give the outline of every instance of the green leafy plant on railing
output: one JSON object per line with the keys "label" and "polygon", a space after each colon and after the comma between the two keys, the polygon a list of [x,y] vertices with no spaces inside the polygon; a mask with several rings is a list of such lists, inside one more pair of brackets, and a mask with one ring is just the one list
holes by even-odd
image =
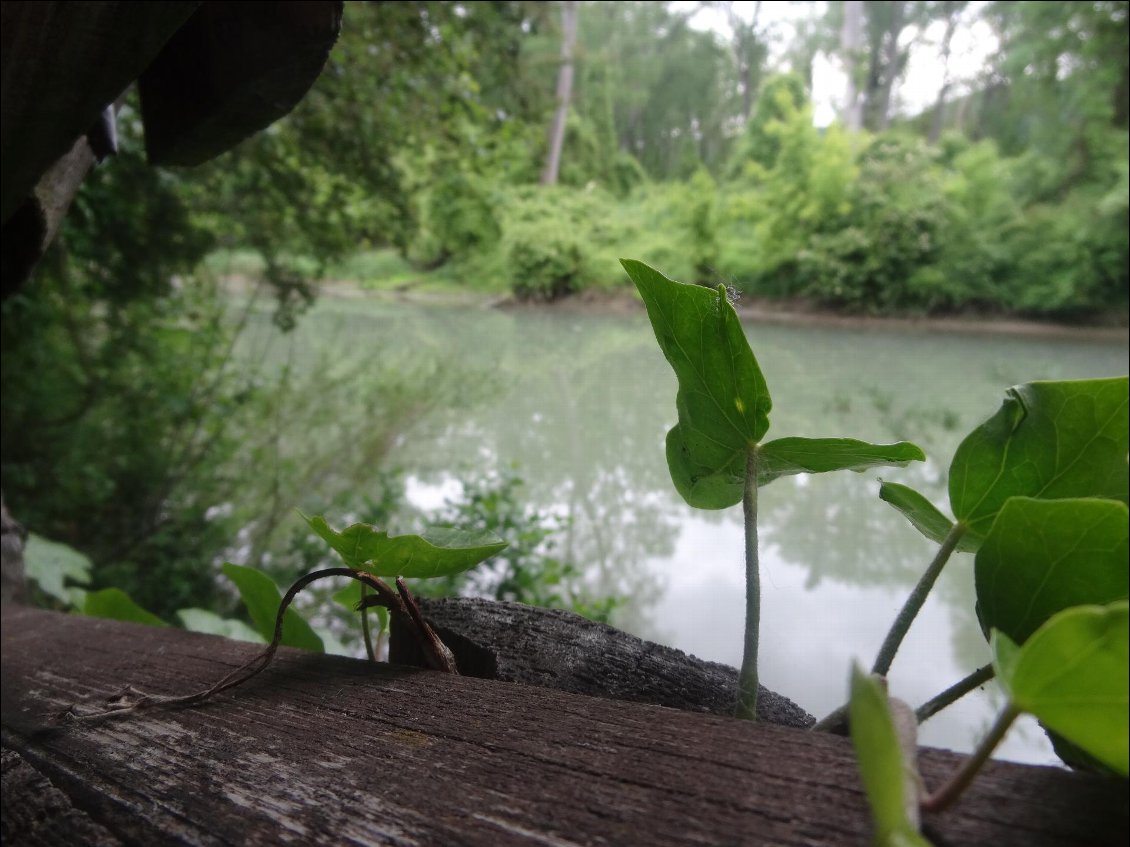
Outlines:
{"label": "green leafy plant on railing", "polygon": [[[89,711],[73,706],[63,714],[67,719],[96,719],[158,706],[196,704],[250,679],[269,666],[280,644],[322,651],[322,640],[290,606],[299,592],[315,581],[331,577],[345,577],[361,583],[355,606],[361,614],[369,657],[374,657],[367,616],[368,608],[383,609],[382,629],[390,617],[399,620],[418,644],[428,664],[436,670],[457,673],[454,657],[424,618],[404,582],[404,577],[425,579],[448,576],[471,568],[503,549],[507,543],[488,531],[469,532],[450,528],[432,528],[419,535],[395,536],[364,523],[356,523],[338,533],[321,517],[304,517],[311,529],[340,556],[345,566],[318,570],[300,577],[282,597],[272,579],[254,569],[225,563],[223,572],[235,583],[259,634],[270,640],[263,652],[207,689],[180,696],[155,695],[128,688],[108,699],[104,708]],[[90,609],[90,594],[85,605],[89,613],[163,625],[163,621],[137,607],[122,591],[110,589],[100,593],[107,601],[103,608]],[[382,577],[395,577],[395,591]],[[353,599],[351,592],[342,592],[338,597]]]}
{"label": "green leafy plant on railing", "polygon": [[639,261],[621,261],[642,296],[660,346],[680,382],[676,403],[678,421],[666,438],[667,461],[675,488],[691,507],[722,510],[742,502],[745,522],[746,616],[743,663],[740,671],[737,715],[755,719],[758,688],[757,662],[760,610],[757,523],[757,489],[785,475],[850,469],[858,471],[881,465],[901,465],[926,458],[918,447],[906,442],[884,445],[843,438],[784,438],[764,443],[772,404],[767,385],[723,285],[716,290],[674,282]]}
{"label": "green leafy plant on railing", "polygon": [[[935,812],[954,802],[1021,712],[1038,717],[1065,759],[1127,774],[1127,725],[1130,720],[1127,674],[1128,520],[1130,425],[1128,380],[1124,378],[1030,383],[1009,389],[1001,409],[962,440],[948,469],[951,520],[920,493],[899,483],[881,482],[880,496],[940,547],[893,622],[869,674],[853,671],[850,702],[817,724],[817,729],[846,730],[849,719],[864,783],[874,814],[877,844],[927,844],[918,831],[919,807]],[[667,436],[667,462],[676,490],[695,508],[724,508],[743,501],[746,527],[747,620],[737,708],[740,717],[755,717],[758,604],[756,489],[783,474],[898,465],[924,457],[913,444],[877,445],[845,439],[782,439],[763,444],[771,401],[764,380],[726,292],[677,283],[639,262],[622,261],[645,303],[657,340],[678,378],[677,423]],[[947,561],[955,551],[975,553],[976,614],[992,648],[993,662],[971,673],[915,711],[888,697],[883,682],[900,645]],[[922,797],[914,761],[915,725],[997,675],[1008,700],[997,722],[962,771],[935,793]]]}

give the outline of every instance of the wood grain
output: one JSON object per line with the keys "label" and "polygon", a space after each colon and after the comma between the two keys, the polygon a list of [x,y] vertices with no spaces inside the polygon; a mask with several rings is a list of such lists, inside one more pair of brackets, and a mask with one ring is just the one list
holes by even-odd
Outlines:
{"label": "wood grain", "polygon": [[[124,843],[149,844],[645,845],[708,844],[850,845],[868,843],[869,825],[848,740],[822,734],[524,686],[283,650],[276,664],[251,683],[199,708],[148,712],[121,719],[53,728],[50,716],[76,701],[110,695],[126,684],[173,695],[206,685],[257,652],[252,646],[197,634],[6,607],[2,627],[2,740],[85,817]],[[1128,828],[1125,784],[1053,769],[994,763],[955,810],[927,821],[937,845],[1056,845],[1125,844]],[[926,750],[923,775],[934,785],[961,761],[955,754]],[[50,843],[80,844],[82,837],[63,816]]]}

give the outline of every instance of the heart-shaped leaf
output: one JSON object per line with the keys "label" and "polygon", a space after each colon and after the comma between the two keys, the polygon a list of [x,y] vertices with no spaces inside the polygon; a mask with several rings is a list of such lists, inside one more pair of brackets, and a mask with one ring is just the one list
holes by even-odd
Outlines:
{"label": "heart-shaped leaf", "polygon": [[954,516],[975,535],[984,537],[1005,501],[1016,496],[1049,499],[1092,497],[1128,501],[1130,484],[1127,461],[1130,440],[1130,395],[1127,377],[1057,382],[1034,382],[1010,388],[1000,410],[966,437],[954,454],[949,473],[949,497]]}
{"label": "heart-shaped leaf", "polygon": [[843,470],[861,471],[878,466],[904,466],[913,461],[923,461],[925,456],[920,448],[909,442],[882,445],[844,438],[810,438],[791,437],[774,440],[757,448],[758,466],[758,486],[765,485],[782,476],[800,473],[819,473]]}
{"label": "heart-shaped leaf", "polygon": [[[867,674],[856,664],[852,670],[849,710],[850,731],[861,777],[871,810],[875,830],[873,843],[885,847],[904,844],[908,847],[929,847],[929,843],[918,831],[917,772],[912,760],[917,751],[906,749],[901,742],[887,693],[878,679]],[[913,728],[913,713],[909,713],[910,725]]]}
{"label": "heart-shaped leaf", "polygon": [[1021,644],[1052,615],[1068,607],[1083,605],[1103,605],[1130,597],[1129,541],[1130,510],[1118,501],[1093,499],[1040,500],[1028,498],[1011,498],[1000,511],[976,556],[975,571],[978,612],[985,633],[995,628]]}
{"label": "heart-shaped leaf", "polygon": [[668,462],[676,488],[692,507],[711,509],[725,508],[741,501],[747,451],[761,440],[768,428],[771,399],[763,376],[723,286],[716,290],[675,282],[638,261],[620,260],[643,298],[657,341],[676,374],[679,386],[676,404],[679,422],[667,437]]}
{"label": "heart-shaped leaf", "polygon": [[310,527],[338,553],[348,567],[369,572],[377,576],[421,578],[442,577],[467,570],[505,548],[508,544],[490,531],[468,531],[446,528],[432,528],[419,535],[392,536],[367,524],[357,523],[339,533],[331,528],[321,516],[307,517],[303,515]]}
{"label": "heart-shaped leaf", "polygon": [[[923,495],[910,487],[901,484],[881,481],[879,497],[904,515],[915,528],[926,537],[941,544],[953,528],[954,524]],[[959,541],[955,549],[961,552],[974,552],[980,544],[980,539],[969,535],[964,535]]]}
{"label": "heart-shaped leaf", "polygon": [[[222,571],[235,584],[259,634],[269,643],[273,638],[276,620],[282,597],[278,587],[270,577],[254,568],[226,563],[222,567]],[[322,640],[309,625],[291,606],[284,613],[281,645],[323,653],[324,647]]]}
{"label": "heart-shaped leaf", "polygon": [[993,630],[990,643],[997,677],[1014,707],[1033,714],[1040,722],[1124,776],[1130,774],[1130,670],[1130,603],[1122,601],[1106,606],[1077,606],[1054,615],[1020,647],[999,630]]}

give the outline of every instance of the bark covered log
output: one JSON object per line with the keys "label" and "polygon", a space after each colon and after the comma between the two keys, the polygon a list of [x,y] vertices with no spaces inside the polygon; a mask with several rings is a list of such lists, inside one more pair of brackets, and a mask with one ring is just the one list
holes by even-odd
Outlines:
{"label": "bark covered log", "polygon": [[[455,655],[460,672],[468,676],[547,687],[574,693],[663,706],[732,717],[736,703],[738,671],[731,667],[699,659],[679,650],[653,643],[566,611],[472,598],[419,601],[426,618]],[[760,685],[758,702],[759,718],[780,725],[807,728],[814,723],[813,717],[787,698]],[[390,643],[391,661],[420,667],[426,666],[412,639],[394,627]]]}

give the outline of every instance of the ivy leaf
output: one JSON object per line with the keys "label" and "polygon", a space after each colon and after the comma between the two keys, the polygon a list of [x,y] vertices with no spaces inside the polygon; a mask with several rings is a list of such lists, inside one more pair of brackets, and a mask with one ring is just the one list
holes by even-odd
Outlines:
{"label": "ivy leaf", "polygon": [[208,610],[197,608],[185,608],[177,611],[176,615],[185,630],[214,635],[240,641],[263,644],[267,642],[258,632],[240,620],[224,618]]}
{"label": "ivy leaf", "polygon": [[925,456],[920,448],[909,442],[882,445],[844,438],[810,438],[790,437],[772,441],[758,448],[758,485],[763,486],[782,476],[801,473],[819,473],[842,470],[862,471],[877,466],[904,466],[913,461],[925,461]]}
{"label": "ivy leaf", "polygon": [[[906,517],[909,522],[924,536],[940,544],[943,542],[954,526],[953,522],[932,504],[924,495],[905,485],[881,481],[879,497],[887,502]],[[980,539],[965,533],[960,539],[955,549],[961,552],[975,552],[980,543]]]}
{"label": "ivy leaf", "polygon": [[689,504],[698,508],[720,509],[741,501],[743,480],[748,449],[757,444],[768,430],[771,399],[763,376],[723,286],[716,290],[675,282],[636,260],[620,260],[642,296],[659,345],[676,374],[679,386],[676,402],[678,423],[667,436],[667,458],[675,487]]}
{"label": "ivy leaf", "polygon": [[368,524],[356,523],[339,533],[331,528],[321,516],[303,517],[309,526],[337,552],[348,567],[369,572],[378,576],[420,578],[441,577],[465,571],[505,548],[508,544],[490,531],[468,531],[446,528],[432,528],[419,535],[390,536],[387,531],[380,531]]}
{"label": "ivy leaf", "polygon": [[975,573],[978,613],[984,632],[996,628],[1018,643],[1023,643],[1052,615],[1067,608],[1082,605],[1103,605],[1130,597],[1130,544],[1130,509],[1118,501],[1089,499],[1040,500],[1028,498],[1011,498],[1000,511],[975,558]]}
{"label": "ivy leaf", "polygon": [[[850,731],[861,777],[870,807],[875,831],[873,843],[882,847],[929,847],[929,843],[918,831],[917,773],[912,760],[914,749],[907,750],[901,742],[887,694],[879,680],[863,671],[857,664],[853,664],[849,710]],[[914,739],[908,739],[912,748]]]}
{"label": "ivy leaf", "polygon": [[972,533],[984,537],[1005,501],[1014,496],[1048,499],[1095,497],[1128,502],[1130,485],[1127,458],[1130,441],[1130,396],[1127,377],[1107,379],[1029,383],[1010,388],[1000,410],[966,437],[955,453],[949,471],[949,493],[952,512]]}
{"label": "ivy leaf", "polygon": [[996,675],[1013,706],[1032,714],[1046,726],[1123,776],[1130,774],[1130,731],[1130,602],[1121,601],[1107,606],[1077,606],[1054,615],[1020,647],[1001,631],[993,629],[990,641]]}
{"label": "ivy leaf", "polygon": [[117,588],[109,588],[87,593],[82,611],[86,616],[139,623],[147,625],[164,627],[168,624],[160,618],[136,604],[127,593]]}
{"label": "ivy leaf", "polygon": [[[273,640],[275,624],[282,597],[278,587],[270,577],[254,568],[225,563],[221,570],[235,584],[259,634],[268,642]],[[288,607],[283,618],[282,645],[318,652],[324,652],[323,641],[292,607]]]}

